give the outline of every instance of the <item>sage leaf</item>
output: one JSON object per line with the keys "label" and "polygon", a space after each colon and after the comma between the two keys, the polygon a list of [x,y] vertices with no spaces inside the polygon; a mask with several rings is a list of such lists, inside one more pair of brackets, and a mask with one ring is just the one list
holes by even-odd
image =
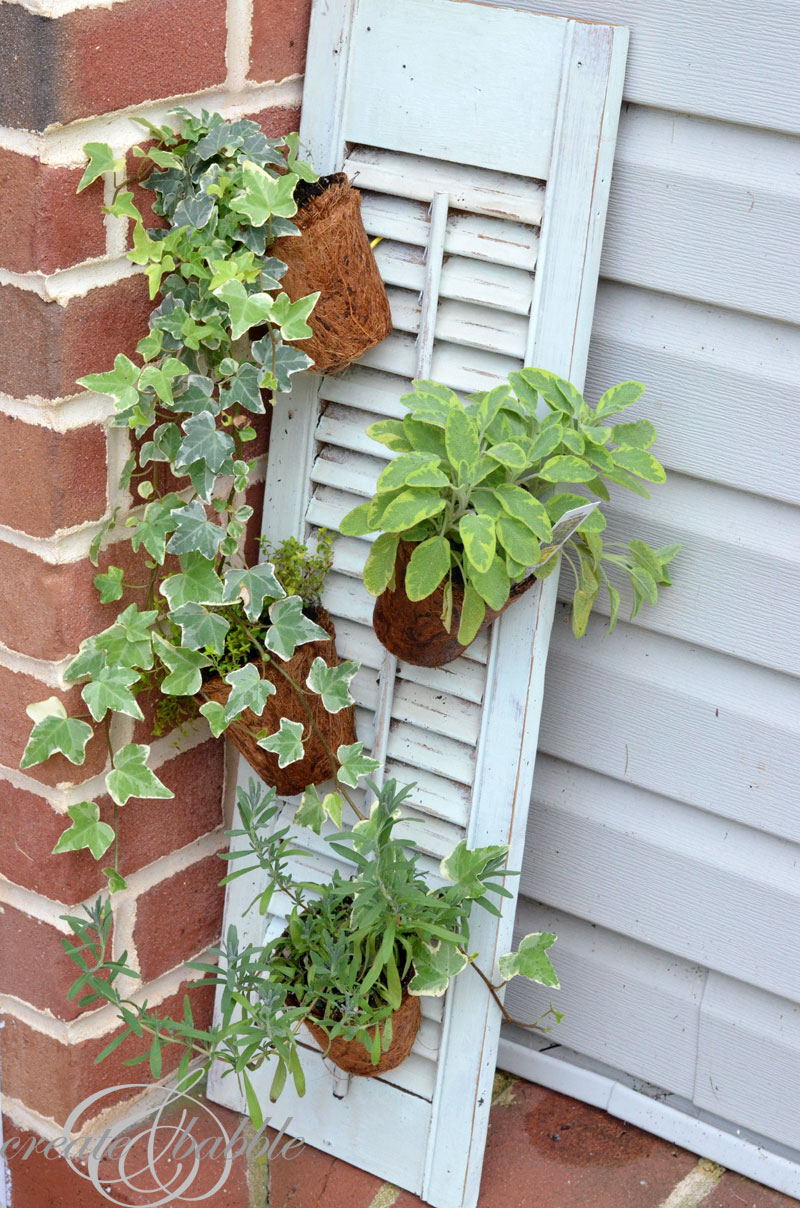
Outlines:
{"label": "sage leaf", "polygon": [[405,589],[409,600],[415,601],[425,599],[434,592],[450,569],[451,563],[451,551],[450,542],[442,536],[434,536],[416,545],[412,553],[405,573]]}

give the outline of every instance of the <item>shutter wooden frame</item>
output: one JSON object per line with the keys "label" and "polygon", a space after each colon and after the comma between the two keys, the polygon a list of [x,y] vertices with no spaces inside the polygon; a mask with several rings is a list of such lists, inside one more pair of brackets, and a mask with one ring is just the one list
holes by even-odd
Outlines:
{"label": "shutter wooden frame", "polygon": [[[349,169],[355,183],[396,169],[403,196],[431,204],[412,376],[429,376],[443,313],[439,306],[449,209],[531,224],[531,216],[519,197],[535,197],[536,181],[544,181],[544,207],[524,348],[516,362],[547,368],[583,385],[628,41],[621,27],[542,16],[522,3],[489,5],[471,0],[405,0],[397,6],[381,0],[314,0],[300,137],[320,173]],[[479,979],[466,972],[452,983],[443,1005],[424,999],[425,1015],[439,1045],[434,1084],[427,1099],[408,1078],[351,1079],[330,1072],[310,1040],[302,1058],[309,1085],[303,1100],[287,1087],[271,1115],[277,1124],[292,1116],[287,1132],[412,1191],[439,1208],[472,1208],[477,1200],[499,1038],[500,1014]],[[494,624],[488,645],[469,811],[453,841],[465,834],[470,844],[509,843],[511,869],[521,865],[558,575],[529,592]],[[348,374],[327,385],[308,373],[275,402],[264,508],[264,534],[271,540],[308,534],[315,473],[331,469],[319,456],[335,419],[324,420],[320,392],[347,400]],[[508,72],[482,82],[486,124],[477,135],[436,121],[469,49],[482,62],[508,65]],[[487,974],[512,943],[517,878],[500,920],[476,910],[471,941]],[[385,762],[392,730],[397,661],[384,655],[370,730],[374,755]],[[260,888],[256,877],[243,877],[228,886],[225,926],[235,921],[244,942],[264,942],[264,920],[241,913]],[[246,1111],[236,1080],[214,1072],[208,1089],[213,1100]],[[513,79],[529,81],[527,106],[507,102]],[[263,1069],[252,1076],[265,1105],[270,1073]],[[456,683],[465,663],[472,677],[483,664],[461,659],[451,667]],[[322,844],[308,856],[320,877]],[[239,782],[245,786],[254,773],[240,760]],[[381,351],[364,361],[381,369]]]}

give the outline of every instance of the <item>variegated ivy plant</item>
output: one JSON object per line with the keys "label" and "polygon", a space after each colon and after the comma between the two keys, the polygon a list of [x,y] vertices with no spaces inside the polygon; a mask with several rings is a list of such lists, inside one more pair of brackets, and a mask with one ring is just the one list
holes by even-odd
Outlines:
{"label": "variegated ivy plant", "polygon": [[[133,220],[131,260],[145,269],[153,298],[161,291],[136,362],[120,353],[111,371],[85,376],[79,384],[114,399],[114,424],[128,429],[138,442],[123,471],[120,486],[144,502],[121,521],[117,510],[92,544],[90,555],[95,566],[108,531],[122,524],[140,565],[133,582],[114,560],[94,578],[103,603],[124,602],[112,626],[85,640],[64,674],[67,682],[80,684],[84,711],[71,717],[56,696],[28,707],[34,725],[20,765],[26,769],[57,754],[80,766],[96,725],[104,729],[111,763],[104,782],[117,814],[130,798],[169,798],[174,796],[148,764],[151,749],[146,743],[116,740],[125,727],[111,725],[114,717],[143,720],[140,696],[156,687],[163,700],[202,694],[204,670],[218,671],[232,689],[225,705],[208,699],[200,708],[217,737],[248,708],[260,716],[275,688],[252,661],[227,672],[221,664],[233,633],[277,674],[292,679],[284,665],[298,646],[329,636],[304,614],[301,597],[286,594],[269,561],[248,568],[239,549],[252,510],[242,497],[256,463],[246,459],[246,444],[256,436],[248,415],[265,412],[261,389],[288,390],[291,375],[312,362],[289,343],[311,335],[306,320],[318,295],[291,302],[279,285],[286,266],[268,254],[273,238],[293,233],[297,182],[316,180],[316,173],[297,158],[297,135],[269,140],[255,123],[185,113],[181,132],[145,124],[156,143],[133,151],[147,166],[140,183],[154,192],[154,211],[168,219],[168,228],[146,230],[128,181],[116,179],[125,165],[106,144],[87,144],[88,164],[79,188],[110,172],[116,175],[111,215]],[[86,799],[69,807],[70,824],[57,842],[56,853],[88,849],[99,862],[115,846],[105,870],[111,892],[122,888],[116,827],[101,818],[98,803]],[[353,703],[347,686],[358,668],[353,662],[330,667],[317,658],[305,684],[290,683],[302,701],[314,692],[332,714]],[[309,727],[282,717],[277,732],[258,732],[258,744],[277,755],[281,768],[302,758]],[[330,752],[332,774],[351,787],[377,766],[357,743]],[[341,797],[326,797],[329,808],[341,810]],[[267,333],[250,338],[255,325]]]}
{"label": "variegated ivy plant", "polygon": [[454,579],[465,587],[457,641],[467,646],[475,637],[489,609],[502,609],[513,586],[532,573],[541,580],[557,568],[559,547],[574,576],[572,623],[576,638],[583,635],[594,604],[604,587],[610,603],[609,633],[615,627],[621,596],[609,577],[609,569],[627,577],[633,590],[633,617],[644,603],[657,604],[658,586],[671,583],[667,567],[681,547],[675,543],[655,550],[642,540],[603,543],[606,520],[598,506],[590,511],[564,543],[554,536],[554,527],[562,517],[594,501],[609,501],[608,482],[649,497],[645,483],[663,483],[666,471],[649,450],[658,434],[645,417],[630,423],[615,422],[619,413],[636,403],[646,388],[634,380],[612,386],[592,408],[573,384],[548,371],[528,367],[510,375],[509,383],[462,401],[454,391],[434,381],[420,380],[401,400],[409,411],[405,418],[376,421],[367,433],[397,454],[379,476],[375,497],[351,510],[340,525],[342,533],[356,536],[378,531],[365,566],[363,583],[373,595],[380,595],[393,581],[399,540],[415,543],[404,577],[409,600],[424,600],[444,583],[443,624],[450,630]]}

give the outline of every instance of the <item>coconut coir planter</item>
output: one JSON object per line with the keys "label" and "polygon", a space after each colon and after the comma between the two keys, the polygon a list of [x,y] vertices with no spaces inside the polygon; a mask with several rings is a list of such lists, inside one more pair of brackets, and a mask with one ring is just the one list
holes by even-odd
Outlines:
{"label": "coconut coir planter", "polygon": [[[409,1056],[420,1027],[421,1017],[420,999],[404,990],[400,1006],[392,1015],[392,1039],[388,1049],[382,1053],[378,1064],[373,1064],[368,1049],[359,1041],[337,1037],[331,1040],[325,1030],[306,1018],[304,1023],[327,1058],[339,1068],[354,1076],[371,1077],[382,1074],[397,1067]],[[369,1033],[374,1036],[374,1029]]]}
{"label": "coconut coir planter", "polygon": [[[333,770],[323,743],[310,726],[308,714],[293,688],[274,666],[257,660],[259,674],[274,684],[277,692],[270,696],[260,717],[249,709],[244,710],[239,721],[232,723],[226,732],[248,763],[267,784],[275,787],[279,796],[291,796],[302,792],[310,785],[320,784],[332,778]],[[330,635],[328,639],[299,645],[289,661],[275,660],[303,688],[315,657],[321,657],[328,666],[337,666],[340,662],[335,645],[335,628],[327,610],[319,609],[312,619]],[[307,693],[304,698],[313,715],[315,723],[334,752],[343,744],[348,745],[356,742],[355,715],[352,705],[333,715],[325,709],[321,697],[314,693]],[[305,726],[304,758],[283,768],[279,767],[277,755],[260,747],[251,731],[273,733],[279,729],[281,717]],[[213,676],[202,685],[205,697],[224,705],[232,689],[221,677]]]}
{"label": "coconut coir planter", "polygon": [[312,337],[299,341],[297,346],[313,360],[315,373],[339,372],[391,333],[392,323],[388,300],[361,216],[360,196],[343,173],[321,178],[316,184],[298,183],[295,195],[300,207],[292,220],[300,230],[300,236],[281,237],[271,246],[270,252],[289,266],[280,286],[293,301],[317,291],[321,295],[308,321],[313,331]]}
{"label": "coconut coir planter", "polygon": [[[463,584],[453,579],[453,601],[451,626],[448,632],[443,623],[444,582],[428,597],[419,601],[410,601],[405,590],[405,572],[415,544],[401,541],[398,548],[394,576],[395,588],[388,588],[376,598],[373,615],[373,626],[377,636],[385,648],[402,660],[418,666],[438,667],[455,660],[468,648],[457,639],[464,596]],[[503,611],[538,581],[531,576],[512,587],[507,603],[500,610],[492,610],[487,606],[485,619],[479,631],[483,632]]]}

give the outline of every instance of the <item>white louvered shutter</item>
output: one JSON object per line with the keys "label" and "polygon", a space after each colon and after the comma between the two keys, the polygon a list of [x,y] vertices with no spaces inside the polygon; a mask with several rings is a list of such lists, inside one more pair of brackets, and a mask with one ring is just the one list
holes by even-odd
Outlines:
{"label": "white louvered shutter", "polygon": [[[414,377],[431,377],[462,393],[492,388],[525,363],[552,369],[581,385],[585,366],[627,43],[627,30],[538,15],[519,5],[489,5],[461,0],[316,0],[312,17],[301,135],[319,172],[345,170],[362,193],[362,211],[391,300],[394,331],[342,376],[306,379],[275,403],[263,528],[271,541],[325,527],[335,531],[343,515],[373,492],[377,476],[392,454],[364,434],[373,420],[406,414],[400,400]],[[417,783],[407,811],[430,872],[457,842],[511,844],[510,867],[520,868],[557,575],[528,593],[458,660],[441,669],[415,668],[388,655],[371,630],[372,601],[360,580],[369,540],[338,536],[324,601],[335,621],[339,655],[362,663],[354,683],[359,737],[384,766],[384,776]],[[328,1068],[309,1036],[304,1054],[308,1091],[301,1100],[287,1087],[272,1114],[275,1121],[293,1117],[288,1132],[416,1193],[438,1208],[469,1208],[477,1199],[499,1033],[499,1013],[477,976],[466,970],[441,1000],[422,998],[423,1024],[410,1059],[382,1078],[351,1079]],[[245,940],[258,943],[283,929],[281,913],[265,920],[243,911],[260,887],[255,878],[241,878],[229,887],[225,925],[235,922]],[[509,901],[500,922],[480,910],[473,917],[472,944],[486,973],[510,946],[515,904]],[[335,864],[324,841],[301,829],[303,877],[327,880]],[[246,1106],[234,1079],[213,1077],[211,1096],[241,1111]],[[270,1073],[253,1075],[267,1112]],[[290,820],[296,805],[286,804],[282,822]],[[241,784],[254,774],[242,763]]]}

